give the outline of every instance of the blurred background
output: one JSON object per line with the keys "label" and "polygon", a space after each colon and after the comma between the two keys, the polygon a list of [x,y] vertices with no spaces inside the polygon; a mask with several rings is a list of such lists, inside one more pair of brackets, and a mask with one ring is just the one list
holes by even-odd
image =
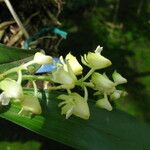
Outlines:
{"label": "blurred background", "polygon": [[[46,53],[55,56],[65,55],[71,51],[80,61],[80,55],[93,50],[99,45],[104,46],[103,55],[111,60],[113,64],[107,71],[108,75],[112,73],[115,69],[125,77],[128,79],[128,83],[122,87],[128,92],[128,96],[115,102],[114,106],[123,111],[124,111],[142,121],[150,123],[150,53],[150,0],[71,0],[24,0],[20,1],[16,0],[10,0],[11,3],[23,24],[30,37],[33,37],[28,46],[32,48],[44,49]],[[0,149],[13,150],[20,149],[23,145],[25,150],[47,149],[47,146],[59,149],[71,149],[71,148],[45,138],[38,135],[11,123],[3,119],[0,119]],[[0,2],[0,42],[9,46],[24,47],[24,43],[26,42],[26,38],[15,22],[4,1]],[[68,33],[67,38],[55,33],[56,32],[47,31],[47,28],[51,28],[56,27]],[[38,37],[34,35],[38,33]]]}

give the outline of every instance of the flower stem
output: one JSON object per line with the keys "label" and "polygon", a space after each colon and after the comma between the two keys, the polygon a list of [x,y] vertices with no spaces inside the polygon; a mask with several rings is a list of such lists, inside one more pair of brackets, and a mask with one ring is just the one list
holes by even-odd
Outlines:
{"label": "flower stem", "polygon": [[38,89],[36,84],[35,81],[32,81],[32,82],[34,89],[34,96],[36,96],[37,98],[38,94]]}
{"label": "flower stem", "polygon": [[20,71],[18,70],[22,70],[25,69],[21,66],[17,67],[15,67],[11,69],[7,70],[7,71],[0,75],[0,80],[4,79],[6,75],[7,76],[9,74],[16,72]]}
{"label": "flower stem", "polygon": [[85,85],[84,88],[84,100],[87,101],[88,99],[88,91]]}
{"label": "flower stem", "polygon": [[9,74],[17,72],[23,70],[27,70],[27,67],[30,65],[34,64],[34,61],[30,61],[26,63],[17,67],[12,68],[1,74],[0,75],[0,80],[2,80]]}
{"label": "flower stem", "polygon": [[23,65],[25,67],[23,68],[27,68],[30,64],[31,65],[36,63],[32,60],[28,62]]}
{"label": "flower stem", "polygon": [[69,89],[67,89],[68,94],[71,94],[71,90]]}
{"label": "flower stem", "polygon": [[83,79],[84,82],[95,70],[96,69],[92,68],[90,70]]}
{"label": "flower stem", "polygon": [[54,86],[48,87],[48,90],[57,90],[64,89],[63,85],[59,85],[61,86]]}
{"label": "flower stem", "polygon": [[22,71],[20,70],[16,73],[18,73],[18,78],[17,83],[21,85],[22,79]]}
{"label": "flower stem", "polygon": [[51,81],[51,77],[49,76],[44,75],[46,76],[43,75],[42,76],[40,75],[23,75],[22,79],[25,80],[31,80],[29,81],[36,80],[47,81]]}

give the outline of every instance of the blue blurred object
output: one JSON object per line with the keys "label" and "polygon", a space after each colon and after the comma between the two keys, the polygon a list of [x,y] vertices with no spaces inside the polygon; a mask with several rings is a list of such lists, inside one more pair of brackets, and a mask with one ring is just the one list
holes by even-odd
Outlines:
{"label": "blue blurred object", "polygon": [[66,39],[67,37],[67,35],[68,33],[64,31],[59,29],[60,28],[53,28],[52,32],[59,35],[63,38]]}
{"label": "blue blurred object", "polygon": [[60,62],[59,58],[53,58],[53,63],[51,64],[46,64],[41,66],[36,72],[37,74],[41,73],[39,74],[43,73],[47,73],[51,72],[57,68],[57,63],[61,63]]}
{"label": "blue blurred object", "polygon": [[48,33],[48,32],[56,34],[60,36],[65,39],[67,38],[67,35],[68,33],[64,31],[59,29],[60,28],[52,27],[46,27],[42,29],[26,40],[25,41],[23,46],[25,49],[29,49],[29,44],[33,41],[37,40],[39,37],[43,36],[43,34]]}

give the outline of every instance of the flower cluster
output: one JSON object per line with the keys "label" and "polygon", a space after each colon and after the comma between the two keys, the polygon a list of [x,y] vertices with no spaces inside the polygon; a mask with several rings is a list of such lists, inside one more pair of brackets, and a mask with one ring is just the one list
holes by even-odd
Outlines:
{"label": "flower cluster", "polygon": [[[9,104],[10,101],[16,102],[20,104],[21,108],[19,114],[25,114],[30,113],[37,114],[41,114],[42,110],[37,95],[37,91],[34,95],[30,94],[24,94],[23,89],[21,84],[22,80],[22,72],[23,70],[27,70],[29,65],[37,64],[41,65],[43,64],[52,63],[52,57],[44,55],[43,53],[37,52],[32,60],[18,67],[13,68],[3,73],[1,76],[4,77],[11,73],[17,72],[18,74],[18,79],[17,81],[7,77],[2,80],[2,78],[0,84],[0,88],[2,91],[2,93],[0,95],[0,105],[4,106]],[[32,81],[34,85],[35,90],[36,92],[36,88],[35,83],[36,82]]]}
{"label": "flower cluster", "polygon": [[[8,105],[10,101],[16,102],[20,102],[21,108],[19,114],[25,114],[29,112],[33,114],[40,114],[42,111],[41,106],[38,100],[37,92],[38,92],[35,80],[44,80],[54,84],[47,86],[47,89],[52,90],[60,90],[62,89],[68,92],[65,94],[60,94],[58,97],[61,101],[57,107],[61,107],[61,114],[66,116],[66,120],[72,115],[88,120],[90,116],[90,112],[88,104],[88,88],[92,88],[95,92],[94,95],[98,95],[99,99],[96,102],[96,106],[111,111],[112,109],[111,101],[118,99],[123,96],[127,94],[125,91],[116,89],[118,85],[123,84],[128,81],[123,77],[116,71],[112,74],[112,82],[105,73],[101,74],[96,71],[108,67],[112,64],[110,60],[104,57],[101,53],[103,49],[102,47],[98,46],[94,52],[88,52],[88,54],[84,54],[81,58],[81,62],[85,65],[91,69],[89,71],[84,77],[83,72],[83,67],[74,56],[70,53],[64,58],[61,56],[58,63],[55,63],[56,69],[51,72],[45,76],[38,76],[32,75],[24,77],[22,70],[28,70],[28,66],[35,64],[43,65],[44,64],[50,64],[54,62],[51,56],[47,56],[43,53],[37,52],[32,60],[18,67],[13,68],[7,71],[0,75],[0,89],[3,91],[0,96],[0,105]],[[34,89],[34,95],[24,94],[21,83],[24,78],[32,81]],[[9,78],[8,79],[6,75],[14,72],[18,72],[18,79],[17,81]],[[84,92],[83,96],[76,92],[72,91],[78,85]]]}

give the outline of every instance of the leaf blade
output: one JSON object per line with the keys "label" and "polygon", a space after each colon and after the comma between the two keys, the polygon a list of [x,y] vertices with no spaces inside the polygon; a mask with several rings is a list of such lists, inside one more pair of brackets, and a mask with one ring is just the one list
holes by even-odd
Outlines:
{"label": "leaf blade", "polygon": [[[149,141],[150,135],[147,133],[150,132],[150,126],[146,124],[142,123],[141,124],[133,118],[119,111],[108,112],[104,110],[96,109],[92,102],[89,102],[91,111],[91,118],[87,121],[79,119],[81,118],[72,117],[66,121],[65,117],[60,115],[60,111],[58,107],[57,108],[58,103],[56,99],[59,93],[46,92],[42,92],[42,105],[44,109],[42,116],[36,116],[32,119],[25,117],[18,116],[17,113],[19,110],[18,106],[14,105],[7,111],[1,113],[0,116],[15,123],[44,136],[68,145],[77,149],[92,149],[96,150],[102,148],[100,149],[105,149],[118,150],[116,149],[130,150],[137,149],[135,150],[147,149],[150,145]],[[32,92],[31,90],[26,92]],[[48,100],[48,106],[46,103]]]}

